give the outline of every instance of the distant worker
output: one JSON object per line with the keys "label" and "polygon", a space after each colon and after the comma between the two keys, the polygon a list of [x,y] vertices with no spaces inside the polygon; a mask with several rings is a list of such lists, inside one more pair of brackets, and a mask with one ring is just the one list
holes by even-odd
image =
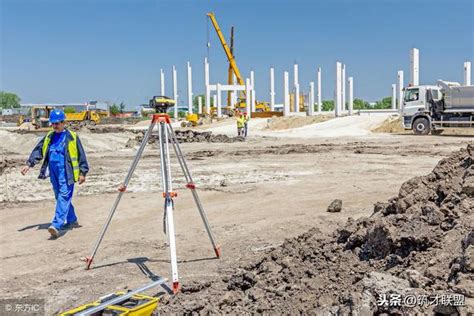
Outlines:
{"label": "distant worker", "polygon": [[56,109],[51,112],[49,119],[54,131],[48,132],[34,148],[25,165],[21,169],[21,173],[24,175],[33,167],[42,160],[43,161],[38,179],[46,179],[48,175],[47,169],[49,169],[49,176],[55,194],[56,204],[55,215],[48,230],[53,238],[57,238],[61,229],[74,228],[79,227],[72,201],[74,186],[75,181],[81,184],[85,182],[89,169],[85,153],[79,138],[76,133],[65,128],[65,114],[62,110]]}
{"label": "distant worker", "polygon": [[246,112],[245,112],[243,116],[244,118],[244,136],[246,139],[248,132],[248,123],[250,119]]}
{"label": "distant worker", "polygon": [[240,111],[238,112],[237,113],[237,128],[238,136],[242,136],[244,135],[244,131],[245,119],[242,113]]}

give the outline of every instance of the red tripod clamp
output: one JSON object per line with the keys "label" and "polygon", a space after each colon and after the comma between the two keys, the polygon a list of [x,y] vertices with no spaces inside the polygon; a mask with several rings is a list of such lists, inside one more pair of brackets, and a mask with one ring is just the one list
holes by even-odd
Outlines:
{"label": "red tripod clamp", "polygon": [[152,122],[154,123],[158,123],[162,122],[168,124],[172,123],[171,122],[170,116],[167,114],[153,114],[152,117]]}

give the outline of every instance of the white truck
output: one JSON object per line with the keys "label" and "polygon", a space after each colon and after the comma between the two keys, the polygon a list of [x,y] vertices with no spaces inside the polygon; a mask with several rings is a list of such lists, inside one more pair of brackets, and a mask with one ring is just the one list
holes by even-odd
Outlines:
{"label": "white truck", "polygon": [[402,115],[403,115],[403,124],[405,129],[412,129],[416,135],[439,134],[445,127],[459,127],[474,128],[474,86],[462,86],[458,83],[438,80],[437,85],[430,85],[410,86],[404,89],[404,95]]}

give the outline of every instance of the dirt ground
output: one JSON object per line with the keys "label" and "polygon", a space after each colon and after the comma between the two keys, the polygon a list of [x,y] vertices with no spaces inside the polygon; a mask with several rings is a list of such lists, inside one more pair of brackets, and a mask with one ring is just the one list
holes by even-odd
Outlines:
{"label": "dirt ground", "polygon": [[[397,194],[402,183],[413,177],[428,174],[441,158],[448,156],[451,152],[474,142],[470,136],[428,136],[373,134],[368,131],[367,135],[300,138],[271,137],[259,136],[249,138],[246,142],[226,143],[187,143],[182,145],[214,233],[222,249],[222,259],[216,259],[190,194],[185,188],[177,163],[172,164],[175,186],[179,194],[175,201],[175,217],[180,278],[183,285],[198,281],[212,280],[217,276],[223,276],[237,266],[250,262],[266,250],[273,248],[313,227],[319,228],[322,233],[331,233],[349,217],[357,218],[372,214],[374,203],[387,200]],[[74,202],[82,227],[66,231],[58,240],[50,240],[47,228],[54,213],[54,202],[49,182],[36,179],[38,168],[23,178],[18,169],[38,137],[27,135],[0,134],[1,138],[25,145],[2,147],[0,180],[0,243],[2,268],[0,274],[2,298],[45,298],[47,314],[53,314],[86,303],[111,292],[145,285],[156,275],[170,278],[168,251],[162,229],[163,201],[160,192],[159,155],[154,144],[148,148],[122,201],[94,262],[93,269],[86,271],[80,258],[89,254],[116,196],[116,187],[123,180],[135,151],[125,145],[134,134],[123,133],[94,135],[80,134],[86,148],[91,169],[85,184],[77,187]],[[328,213],[326,207],[335,199],[343,200],[342,213]],[[148,293],[156,294],[160,288]]]}

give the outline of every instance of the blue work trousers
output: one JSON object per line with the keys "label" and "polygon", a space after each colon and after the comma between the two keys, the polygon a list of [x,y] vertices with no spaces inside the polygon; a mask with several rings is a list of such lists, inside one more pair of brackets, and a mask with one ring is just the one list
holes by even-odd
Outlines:
{"label": "blue work trousers", "polygon": [[77,222],[77,218],[72,204],[72,200],[74,188],[74,184],[68,185],[67,180],[64,160],[60,161],[49,161],[50,180],[52,184],[56,200],[56,206],[55,215],[52,221],[52,225],[58,230],[62,229],[65,224],[69,224]]}

